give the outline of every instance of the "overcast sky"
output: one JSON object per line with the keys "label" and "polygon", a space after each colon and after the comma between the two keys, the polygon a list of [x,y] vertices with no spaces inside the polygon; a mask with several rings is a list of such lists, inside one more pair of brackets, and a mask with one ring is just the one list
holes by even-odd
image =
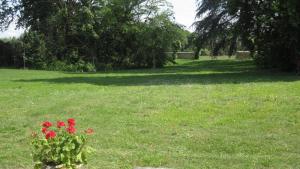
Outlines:
{"label": "overcast sky", "polygon": [[175,14],[175,18],[177,22],[184,25],[190,30],[192,30],[191,26],[193,23],[195,18],[196,12],[196,5],[195,0],[169,0],[173,5]]}
{"label": "overcast sky", "polygon": [[[175,14],[175,18],[177,22],[181,24],[186,26],[189,30],[192,30],[192,28],[190,27],[194,21],[195,16],[195,12],[196,8],[195,0],[169,0],[173,5]],[[0,38],[7,37],[19,36],[23,31],[24,30],[15,30],[15,26],[13,23],[6,32],[0,32]]]}

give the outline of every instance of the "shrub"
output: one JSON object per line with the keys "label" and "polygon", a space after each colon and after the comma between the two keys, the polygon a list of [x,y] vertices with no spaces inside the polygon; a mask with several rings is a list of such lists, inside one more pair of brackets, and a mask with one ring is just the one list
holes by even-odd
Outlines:
{"label": "shrub", "polygon": [[77,167],[75,166],[82,165],[87,163],[86,154],[90,152],[91,148],[86,145],[87,141],[87,135],[93,133],[93,130],[91,129],[86,130],[85,133],[77,133],[75,126],[75,119],[68,119],[68,124],[62,121],[58,121],[56,126],[54,128],[52,122],[46,121],[42,124],[41,135],[33,133],[33,142],[32,140],[33,149],[32,153],[34,162],[35,164],[35,168],[41,168],[45,166],[61,166],[68,169],[73,169]]}
{"label": "shrub", "polygon": [[96,70],[96,69],[95,65],[91,64],[92,63],[85,62],[81,60],[80,59],[77,63],[71,64],[67,64],[67,63],[62,61],[56,60],[49,64],[47,68],[48,70],[59,71],[63,71],[80,72],[95,72]]}
{"label": "shrub", "polygon": [[86,63],[84,66],[84,71],[87,72],[96,72],[96,68],[95,65],[94,65],[90,63]]}
{"label": "shrub", "polygon": [[68,65],[64,62],[57,60],[54,61],[48,65],[47,69],[50,70],[56,71],[60,70],[63,71],[68,70]]}

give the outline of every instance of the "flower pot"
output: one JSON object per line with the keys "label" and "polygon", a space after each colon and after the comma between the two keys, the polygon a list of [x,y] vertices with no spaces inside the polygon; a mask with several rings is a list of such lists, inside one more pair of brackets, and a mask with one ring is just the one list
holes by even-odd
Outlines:
{"label": "flower pot", "polygon": [[[54,166],[52,165],[48,165],[44,164],[42,168],[43,169],[65,169],[67,168],[63,165],[58,165]],[[76,169],[85,169],[83,165],[78,165],[77,164]]]}

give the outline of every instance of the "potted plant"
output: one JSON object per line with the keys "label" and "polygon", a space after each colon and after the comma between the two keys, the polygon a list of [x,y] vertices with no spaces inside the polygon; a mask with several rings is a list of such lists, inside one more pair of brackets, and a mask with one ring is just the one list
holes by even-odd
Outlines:
{"label": "potted plant", "polygon": [[34,162],[34,169],[78,169],[83,168],[83,165],[87,164],[86,156],[92,149],[86,145],[88,135],[94,133],[93,129],[87,129],[84,133],[80,133],[76,132],[75,123],[75,119],[68,119],[66,123],[62,121],[58,121],[54,127],[51,122],[47,121],[43,122],[42,125],[41,134],[33,133],[33,138],[32,145],[33,147],[32,154]]}

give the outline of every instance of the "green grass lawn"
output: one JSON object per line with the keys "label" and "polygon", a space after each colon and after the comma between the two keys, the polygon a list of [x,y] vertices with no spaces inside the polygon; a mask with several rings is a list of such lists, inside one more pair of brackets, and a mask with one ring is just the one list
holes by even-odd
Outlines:
{"label": "green grass lawn", "polygon": [[30,154],[30,134],[32,130],[40,130],[40,121],[49,120],[54,121],[71,117],[76,118],[81,129],[91,127],[95,129],[95,135],[91,138],[90,143],[97,151],[90,157],[88,168],[97,169],[131,169],[135,166],[171,167],[177,169],[222,168],[300,168],[300,78],[292,74],[262,71],[257,71],[251,61],[238,61],[226,59],[215,60],[204,59],[197,61],[180,60],[177,65],[155,70],[132,70],[109,72],[102,72],[93,74],[5,69],[0,69],[0,169],[29,169],[33,166]]}

